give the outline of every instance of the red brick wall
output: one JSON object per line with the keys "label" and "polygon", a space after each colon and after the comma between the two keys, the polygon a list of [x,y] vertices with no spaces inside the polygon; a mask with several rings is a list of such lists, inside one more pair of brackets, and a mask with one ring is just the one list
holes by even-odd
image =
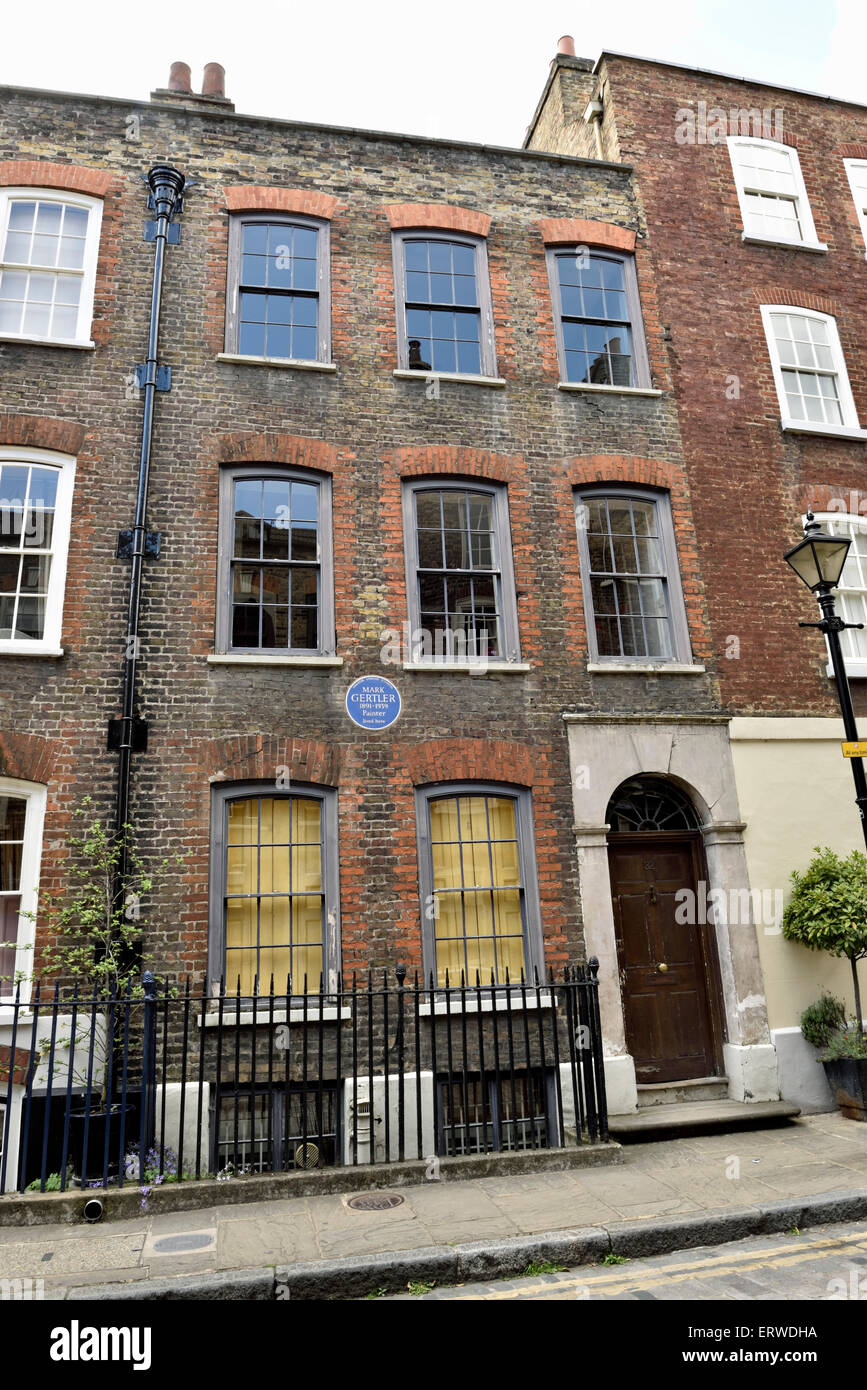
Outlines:
{"label": "red brick wall", "polygon": [[[614,57],[604,70],[622,158],[634,165],[637,191],[648,226],[647,248],[654,262],[661,320],[670,330],[670,353],[701,567],[725,707],[734,712],[836,714],[836,696],[826,674],[824,645],[816,635],[798,631],[799,618],[815,618],[815,605],[781,561],[782,552],[798,540],[804,498],[828,490],[840,497],[865,484],[867,444],[828,437],[784,434],[758,304],[778,302],[834,314],[862,427],[867,425],[867,280],[864,243],[843,163],[844,157],[862,157],[867,144],[867,113],[860,107]],[[727,146],[676,143],[675,113],[702,100],[710,107],[782,109],[785,138],[797,147],[818,238],[829,245],[827,255],[742,244],[740,211]],[[724,658],[728,636],[740,639],[739,659]],[[726,381],[740,378],[740,400],[726,399]]]}

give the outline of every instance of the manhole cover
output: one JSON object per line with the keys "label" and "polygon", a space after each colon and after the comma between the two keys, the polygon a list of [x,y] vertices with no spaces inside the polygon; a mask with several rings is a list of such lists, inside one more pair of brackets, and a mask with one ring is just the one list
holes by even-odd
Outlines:
{"label": "manhole cover", "polygon": [[206,1248],[214,1243],[213,1234],[205,1233],[197,1234],[182,1234],[163,1237],[156,1240],[153,1245],[153,1251],[160,1253],[173,1253],[188,1252]]}
{"label": "manhole cover", "polygon": [[348,1206],[352,1209],[358,1211],[381,1211],[391,1209],[403,1204],[404,1198],[400,1195],[377,1193],[358,1195],[348,1200]]}

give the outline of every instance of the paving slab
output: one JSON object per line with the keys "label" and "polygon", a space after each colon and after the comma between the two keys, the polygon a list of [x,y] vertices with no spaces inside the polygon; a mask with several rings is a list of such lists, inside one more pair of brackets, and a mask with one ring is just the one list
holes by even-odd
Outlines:
{"label": "paving slab", "polygon": [[[613,1242],[631,1242],[630,1250],[687,1248],[825,1221],[863,1220],[867,1215],[867,1128],[833,1115],[802,1118],[780,1129],[629,1144],[617,1165],[493,1173],[479,1166],[479,1178],[383,1188],[383,1169],[379,1169],[377,1190],[397,1192],[404,1200],[391,1210],[358,1213],[347,1206],[357,1183],[323,1193],[237,1202],[220,1192],[212,1205],[184,1211],[148,1211],[92,1226],[63,1224],[0,1228],[0,1277],[44,1278],[47,1297],[78,1288],[97,1298],[99,1289],[163,1288],[166,1296],[214,1297],[226,1296],[232,1274],[258,1298],[268,1296],[262,1268],[300,1271],[292,1298],[361,1296],[377,1282],[412,1277],[444,1279],[461,1258],[479,1271],[519,1274],[533,1258],[559,1263],[599,1260]],[[158,1242],[205,1229],[217,1232],[214,1242],[203,1251],[155,1253]],[[725,1176],[731,1157],[740,1159],[740,1179]],[[593,1237],[574,1235],[586,1227]]]}

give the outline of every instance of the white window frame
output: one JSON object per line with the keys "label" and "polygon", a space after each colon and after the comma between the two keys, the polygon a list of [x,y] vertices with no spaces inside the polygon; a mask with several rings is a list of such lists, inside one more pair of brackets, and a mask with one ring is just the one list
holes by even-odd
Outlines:
{"label": "white window frame", "polygon": [[[855,205],[858,219],[864,240],[867,248],[867,159],[858,159],[850,158],[843,161]],[[860,183],[856,181],[856,176],[859,172],[862,176]],[[867,250],[865,250],[865,259],[867,259]]]}
{"label": "white window frame", "polygon": [[[727,144],[743,223],[742,238],[744,242],[826,252],[827,244],[818,240],[797,149],[782,142],[747,136],[727,136]],[[801,240],[792,240],[771,238],[750,230],[751,213],[747,201],[748,193],[764,193],[773,195],[774,190],[747,187],[737,155],[738,150],[752,146],[782,151],[787,155],[794,182],[796,209],[802,232]]]}
{"label": "white window frame", "polygon": [[[81,272],[67,271],[63,273],[81,274],[82,286],[78,309],[77,330],[74,338],[46,337],[4,331],[0,332],[0,340],[69,347],[94,348],[91,333],[96,273],[99,250],[103,203],[102,199],[60,189],[44,188],[10,187],[0,189],[0,257],[5,246],[10,204],[15,201],[40,201],[67,204],[88,209],[89,215],[83,267]],[[5,263],[0,260],[0,269],[5,268]]]}
{"label": "white window frame", "polygon": [[[760,305],[762,319],[781,415],[781,427],[785,431],[862,439],[867,439],[867,429],[861,429],[841,346],[837,322],[834,316],[800,306],[785,304]],[[775,314],[793,314],[824,322],[828,327],[828,337],[834,360],[839,402],[843,419],[842,425],[793,419],[788,416],[788,403],[772,320]]]}
{"label": "white window frame", "polygon": [[[840,633],[846,672],[851,679],[867,679],[867,627],[864,632]],[[867,537],[867,515],[838,511],[815,512],[815,518],[826,530],[831,528],[832,534],[845,534],[849,536],[857,529]],[[840,584],[835,591],[839,615],[846,621],[860,621],[860,614],[853,613],[848,598],[848,594],[861,593],[867,594],[867,590],[856,590]],[[864,655],[855,657],[847,654],[847,648],[850,642],[860,640],[864,645]],[[826,671],[830,677],[834,674],[829,652]]]}
{"label": "white window frame", "polygon": [[[20,988],[20,1003],[29,1003],[31,997],[33,966],[33,947],[35,939],[35,914],[37,907],[47,789],[44,785],[0,777],[0,795],[23,799],[27,802],[21,868],[19,922],[15,968],[15,973],[24,976]],[[6,1012],[11,1017],[12,1010],[2,1008],[14,1002],[15,986],[5,982],[0,985],[0,1022]]]}
{"label": "white window frame", "polygon": [[[45,450],[2,446],[0,450],[0,464],[5,463],[53,467],[59,472],[52,541],[52,560],[46,605],[46,616],[44,632],[41,639],[0,638],[0,655],[16,656],[35,655],[58,657],[63,655],[61,644],[62,623],[69,543],[71,531],[71,512],[76,460],[73,456]],[[0,505],[10,500],[0,497]]]}

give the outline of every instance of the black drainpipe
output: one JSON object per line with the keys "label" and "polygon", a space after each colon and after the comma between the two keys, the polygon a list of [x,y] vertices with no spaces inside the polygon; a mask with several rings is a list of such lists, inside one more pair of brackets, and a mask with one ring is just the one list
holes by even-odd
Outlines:
{"label": "black drainpipe", "polygon": [[146,532],[146,517],[154,412],[155,391],[170,389],[170,369],[157,367],[157,358],[165,247],[179,240],[179,227],[172,225],[172,215],[183,210],[182,193],[186,183],[184,175],[169,164],[156,164],[149,170],[146,180],[151,192],[149,203],[155,214],[154,220],[146,223],[144,239],[156,243],[147,361],[134,368],[135,381],[144,392],[144,408],[134,529],[119,533],[117,555],[131,560],[131,568],[121,717],[109,720],[108,748],[119,753],[115,827],[120,849],[116,888],[118,901],[123,893],[128,869],[128,847],[125,829],[128,823],[132,754],[147,749],[147,724],[136,714],[136,679],[139,650],[139,624],[144,558],[158,556],[160,536]]}

